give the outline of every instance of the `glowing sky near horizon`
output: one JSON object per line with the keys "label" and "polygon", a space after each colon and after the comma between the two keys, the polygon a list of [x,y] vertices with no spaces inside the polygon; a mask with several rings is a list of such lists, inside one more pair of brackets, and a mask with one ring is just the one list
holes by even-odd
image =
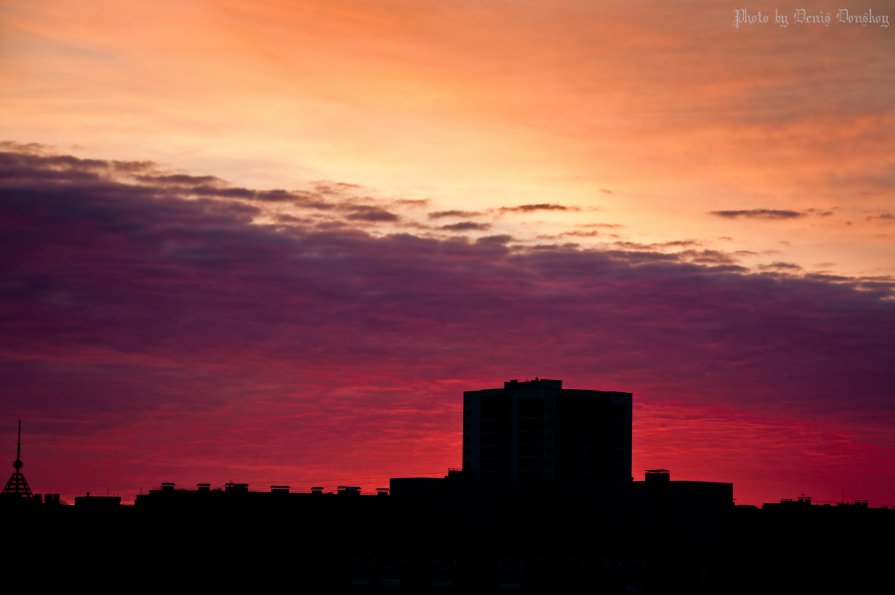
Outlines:
{"label": "glowing sky near horizon", "polygon": [[[65,494],[103,486],[78,484],[85,475],[127,493],[163,480],[204,481],[218,468],[271,484],[437,472],[459,463],[457,415],[462,390],[495,386],[513,376],[556,376],[576,387],[635,392],[635,468],[671,467],[676,476],[736,481],[739,495],[752,503],[808,491],[833,500],[842,490],[894,505],[892,294],[895,256],[895,29],[841,24],[733,27],[734,5],[716,1],[300,1],[0,1],[0,140],[5,140],[3,223],[8,277],[2,286],[5,325],[1,377],[11,389],[0,402],[4,419],[32,418],[41,433],[45,466]],[[509,335],[520,341],[549,334],[544,349],[492,354],[487,343]],[[390,411],[368,422],[362,404],[372,391]],[[869,1],[842,5],[894,17],[892,2]],[[754,5],[790,14],[805,2]],[[401,362],[424,354],[428,361],[409,374]],[[835,12],[841,6],[812,0],[810,10]],[[74,404],[62,398],[72,385],[82,391]],[[307,384],[321,400],[312,404],[299,387]],[[850,398],[867,407],[860,415],[847,407]],[[126,208],[106,200],[129,195]],[[242,435],[266,436],[267,447]],[[291,333],[313,336],[309,347]],[[463,341],[482,328],[472,348]]]}

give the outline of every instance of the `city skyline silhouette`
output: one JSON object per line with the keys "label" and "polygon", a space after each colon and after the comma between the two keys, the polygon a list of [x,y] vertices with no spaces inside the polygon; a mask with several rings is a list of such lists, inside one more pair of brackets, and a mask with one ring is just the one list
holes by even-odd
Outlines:
{"label": "city skyline silhouette", "polygon": [[[641,481],[630,476],[631,393],[563,387],[562,379],[507,380],[502,387],[464,391],[463,469],[451,469],[444,477],[394,477],[373,496],[352,485],[293,492],[290,485],[271,485],[269,490],[251,490],[249,484],[229,481],[222,488],[199,482],[193,489],[165,481],[125,506],[119,496],[85,493],[68,506],[57,494],[32,494],[22,474],[20,430],[13,476],[0,496],[0,522],[20,546],[15,555],[52,542],[39,556],[23,557],[17,564],[35,570],[48,564],[98,588],[111,587],[123,573],[149,573],[150,584],[197,581],[213,588],[246,584],[268,589],[290,581],[308,589],[333,589],[364,593],[433,592],[554,592],[558,589],[598,588],[604,593],[751,592],[770,581],[801,593],[827,586],[860,590],[883,581],[892,546],[880,542],[895,526],[895,509],[870,507],[866,502],[814,505],[808,497],[757,506],[735,505],[731,483],[676,480],[667,469],[649,469]],[[79,573],[99,556],[117,572],[92,569],[88,576]]]}
{"label": "city skyline silhouette", "polygon": [[[311,480],[312,486],[293,492],[291,484],[270,484],[269,493],[284,494],[294,493],[356,495],[364,493],[387,497],[398,486],[400,494],[435,494],[461,479],[495,489],[502,485],[564,485],[574,490],[576,486],[625,484],[636,479],[631,475],[631,393],[563,388],[563,381],[535,378],[528,380],[507,380],[502,389],[464,390],[462,467],[450,470],[441,478],[442,472],[415,474],[417,478],[389,477],[390,486],[364,490],[361,486],[347,485],[351,480],[325,480],[344,484],[328,490],[320,478]],[[22,471],[21,448],[21,423],[19,419],[17,427],[16,458],[13,463],[14,471],[2,491],[6,498],[41,501],[41,494],[33,494]],[[248,493],[251,484],[229,481],[216,488],[209,482],[195,483],[197,493]],[[72,504],[118,506],[122,501],[121,494],[91,495],[89,489],[85,495],[74,497]],[[669,481],[670,473],[667,469],[647,469],[643,485],[660,485]],[[731,506],[735,503],[732,484],[719,484],[715,487],[703,482],[706,488],[717,491],[715,497]],[[160,481],[161,488],[150,489],[149,494],[185,492],[176,482]],[[802,493],[796,498],[781,498],[780,505],[795,502],[811,506],[812,498]],[[45,494],[47,503],[68,504],[58,493]],[[867,507],[868,500],[857,499],[851,504]],[[847,504],[844,487],[839,506]],[[689,483],[698,488],[700,482],[676,482],[682,486]],[[142,488],[134,500],[145,498]],[[772,501],[763,507],[775,506]]]}

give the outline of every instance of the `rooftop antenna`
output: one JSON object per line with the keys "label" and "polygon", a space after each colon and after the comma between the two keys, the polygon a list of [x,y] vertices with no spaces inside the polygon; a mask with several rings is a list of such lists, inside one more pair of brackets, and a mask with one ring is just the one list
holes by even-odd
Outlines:
{"label": "rooftop antenna", "polygon": [[22,498],[32,498],[33,494],[24,476],[21,472],[23,465],[21,458],[21,420],[18,420],[17,451],[16,458],[13,464],[15,470],[3,489],[2,494],[8,494]]}

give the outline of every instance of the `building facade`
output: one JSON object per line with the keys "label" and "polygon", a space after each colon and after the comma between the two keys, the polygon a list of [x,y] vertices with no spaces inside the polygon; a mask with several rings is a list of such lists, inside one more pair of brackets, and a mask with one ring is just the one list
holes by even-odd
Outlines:
{"label": "building facade", "polygon": [[611,483],[631,481],[632,393],[589,390],[563,389],[561,380],[534,379],[530,381],[508,381],[500,388],[464,392],[463,455],[463,471],[468,477],[482,481],[536,483]]}

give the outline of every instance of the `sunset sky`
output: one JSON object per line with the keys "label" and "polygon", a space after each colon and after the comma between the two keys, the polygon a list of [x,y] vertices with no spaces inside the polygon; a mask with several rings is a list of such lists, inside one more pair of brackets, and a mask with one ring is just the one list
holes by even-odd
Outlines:
{"label": "sunset sky", "polygon": [[[37,492],[135,494],[161,483],[245,481],[262,490],[272,484],[380,487],[392,476],[439,474],[460,465],[462,391],[494,387],[511,378],[560,378],[566,387],[634,392],[634,470],[668,467],[674,478],[733,482],[738,503],[759,503],[806,493],[821,501],[869,499],[872,506],[895,503],[895,2],[806,2],[455,0],[162,1],[0,1],[0,428],[0,457],[14,458],[16,419],[24,420],[23,471]],[[771,13],[769,23],[734,26],[735,11]],[[831,23],[796,23],[798,7]],[[842,8],[871,22],[841,22]],[[789,18],[786,28],[774,24],[774,11]]]}

